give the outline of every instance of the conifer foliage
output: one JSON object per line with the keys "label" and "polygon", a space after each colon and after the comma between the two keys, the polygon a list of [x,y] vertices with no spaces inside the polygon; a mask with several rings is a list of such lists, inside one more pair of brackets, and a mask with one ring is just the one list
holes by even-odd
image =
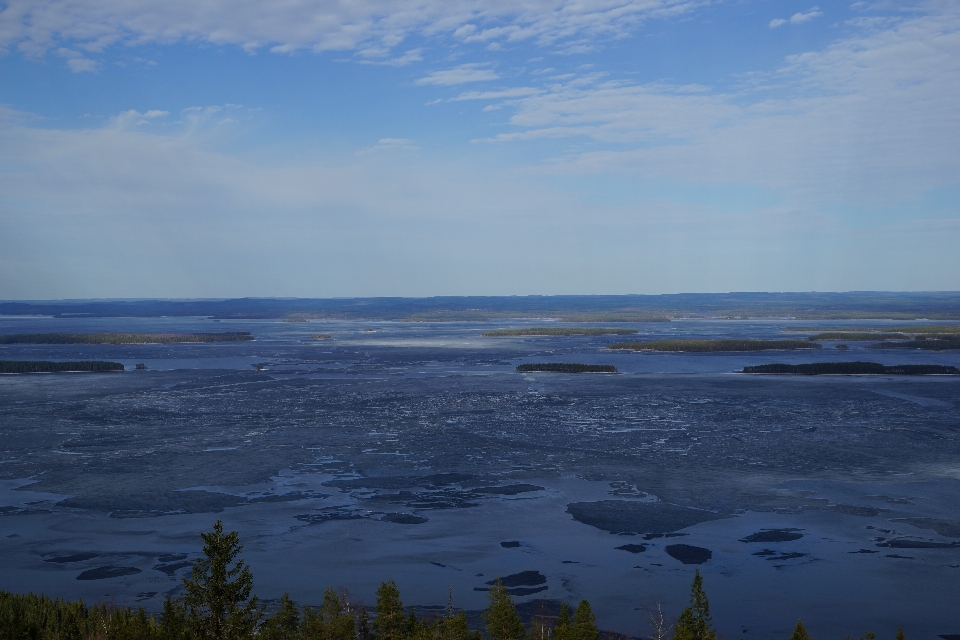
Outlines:
{"label": "conifer foliage", "polygon": [[498,576],[489,593],[489,605],[487,610],[482,617],[487,624],[487,632],[490,640],[523,640],[526,635],[526,629],[506,588]]}
{"label": "conifer foliage", "polygon": [[674,640],[716,640],[716,633],[712,626],[712,620],[709,609],[709,603],[702,584],[702,577],[697,569],[691,587],[690,604],[682,612],[676,624]]}
{"label": "conifer foliage", "polygon": [[801,620],[798,620],[790,640],[815,640],[809,636]]}
{"label": "conifer foliage", "polygon": [[236,559],[242,549],[237,532],[224,533],[221,519],[216,521],[212,532],[200,534],[204,542],[203,556],[195,562],[190,577],[184,579],[185,601],[192,629],[198,640],[238,640],[251,636],[256,629],[263,613],[257,597],[251,595],[253,584],[252,573],[244,561]]}

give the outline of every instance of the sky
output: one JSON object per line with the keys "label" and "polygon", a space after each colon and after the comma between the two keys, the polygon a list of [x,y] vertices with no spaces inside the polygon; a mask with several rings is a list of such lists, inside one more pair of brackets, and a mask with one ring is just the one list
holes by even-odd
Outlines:
{"label": "sky", "polygon": [[0,0],[0,299],[288,296],[306,297],[659,293],[737,291],[960,290],[960,1],[857,2],[744,0]]}

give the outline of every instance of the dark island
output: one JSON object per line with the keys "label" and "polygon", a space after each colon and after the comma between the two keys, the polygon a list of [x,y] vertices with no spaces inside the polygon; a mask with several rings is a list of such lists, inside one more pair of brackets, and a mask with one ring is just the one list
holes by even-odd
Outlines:
{"label": "dark island", "polygon": [[900,365],[886,366],[878,363],[855,361],[853,362],[831,362],[800,364],[795,365],[778,363],[743,367],[742,373],[759,374],[837,375],[960,375],[960,371],[957,367],[940,365]]}
{"label": "dark island", "polygon": [[48,361],[8,361],[0,360],[0,374],[50,373],[71,372],[111,372],[124,371],[124,365],[120,363],[103,361],[52,362]]}
{"label": "dark island", "polygon": [[616,367],[612,365],[596,365],[576,363],[531,363],[518,365],[515,371],[522,372],[547,372],[570,373],[617,373]]}
{"label": "dark island", "polygon": [[611,349],[639,351],[678,352],[749,352],[774,350],[820,349],[822,345],[805,340],[659,340],[655,341],[615,343],[607,348]]}
{"label": "dark island", "polygon": [[161,344],[204,343],[250,341],[255,339],[249,332],[223,332],[217,333],[170,334],[125,333],[98,333],[94,334],[72,333],[13,334],[7,335],[0,335],[0,344]]}
{"label": "dark island", "polygon": [[587,327],[583,328],[569,327],[540,327],[538,328],[506,329],[495,330],[482,333],[483,337],[507,337],[530,336],[591,336],[614,335],[629,335],[638,333],[636,329]]}
{"label": "dark island", "polygon": [[315,334],[310,336],[311,341],[312,340],[325,340],[332,339],[333,335],[324,333],[322,334]]}

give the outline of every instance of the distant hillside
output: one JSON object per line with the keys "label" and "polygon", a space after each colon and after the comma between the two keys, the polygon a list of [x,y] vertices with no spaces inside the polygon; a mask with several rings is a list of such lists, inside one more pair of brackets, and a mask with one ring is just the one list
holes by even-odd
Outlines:
{"label": "distant hillside", "polygon": [[576,322],[636,322],[650,320],[668,320],[673,317],[792,317],[810,319],[866,319],[870,318],[960,320],[960,292],[899,293],[883,292],[851,292],[847,293],[755,293],[569,296],[481,296],[410,298],[344,298],[340,299],[262,298],[179,300],[14,301],[0,302],[0,315],[43,315],[59,317],[126,317],[201,316],[219,318],[371,319],[418,321],[472,321],[514,317],[535,318],[558,318]]}

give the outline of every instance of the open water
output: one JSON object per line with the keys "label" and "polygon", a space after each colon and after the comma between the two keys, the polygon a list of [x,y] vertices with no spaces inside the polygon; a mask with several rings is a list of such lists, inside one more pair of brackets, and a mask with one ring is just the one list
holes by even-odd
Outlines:
{"label": "open water", "polygon": [[[481,338],[486,329],[545,325],[544,321],[460,323],[219,321],[200,318],[86,319],[0,317],[0,333],[251,331],[254,342],[174,345],[0,345],[0,360],[110,360],[124,363],[126,373],[0,376],[0,589],[159,608],[165,595],[175,593],[201,547],[198,534],[222,517],[226,527],[240,532],[259,596],[274,601],[286,590],[299,603],[318,603],[326,586],[347,587],[355,600],[370,604],[380,580],[395,578],[407,605],[445,605],[449,585],[459,608],[482,609],[491,579],[506,576],[518,602],[590,599],[602,627],[634,636],[646,634],[643,608],[658,600],[675,616],[685,604],[693,571],[702,571],[717,628],[727,637],[787,638],[798,617],[821,639],[874,632],[889,638],[900,624],[912,639],[960,633],[960,381],[959,377],[829,376],[751,376],[733,373],[748,364],[842,360],[960,366],[960,353],[875,350],[854,342],[848,350],[719,354],[641,354],[603,350],[622,336]],[[789,327],[898,326],[906,323],[765,320],[685,320],[622,326],[639,329],[639,338],[782,338]],[[617,365],[620,374],[516,373],[523,362],[579,362]]]}

